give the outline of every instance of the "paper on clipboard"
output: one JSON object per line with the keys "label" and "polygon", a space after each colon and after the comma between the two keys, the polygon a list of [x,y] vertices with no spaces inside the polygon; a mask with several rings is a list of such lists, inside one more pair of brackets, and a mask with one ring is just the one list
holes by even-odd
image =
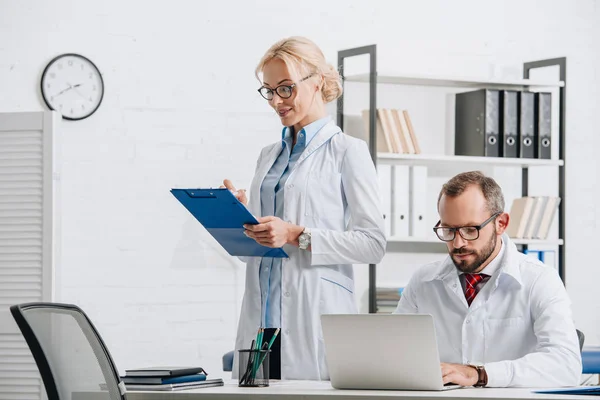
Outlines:
{"label": "paper on clipboard", "polygon": [[284,258],[288,256],[282,248],[272,248],[261,245],[244,234],[243,224],[258,224],[257,220],[239,200],[227,189],[171,189],[171,192],[192,215],[196,218],[231,256],[248,256]]}

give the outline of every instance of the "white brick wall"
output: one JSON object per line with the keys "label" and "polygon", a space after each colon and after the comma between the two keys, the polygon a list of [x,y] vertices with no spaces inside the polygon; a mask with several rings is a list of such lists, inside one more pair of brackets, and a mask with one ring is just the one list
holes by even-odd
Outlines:
{"label": "white brick wall", "polygon": [[[567,192],[568,288],[573,300],[577,326],[586,333],[588,343],[600,344],[600,300],[592,294],[592,282],[600,282],[600,272],[594,251],[600,214],[597,164],[599,95],[600,3],[596,0],[506,1],[502,2],[460,1],[305,1],[301,2],[189,1],[150,2],[132,1],[0,0],[0,112],[44,109],[38,91],[40,74],[47,62],[59,53],[76,52],[91,58],[103,73],[107,91],[100,110],[86,121],[63,123],[62,208],[62,261],[57,275],[59,300],[80,304],[90,315],[108,343],[120,370],[145,364],[200,364],[215,374],[220,370],[220,355],[232,348],[245,271],[241,263],[226,256],[168,192],[173,186],[217,186],[226,176],[242,187],[249,185],[259,148],[279,138],[279,122],[255,91],[254,66],[268,46],[281,37],[296,34],[308,36],[321,46],[329,60],[335,63],[338,49],[377,43],[379,71],[453,75],[520,76],[523,61],[568,56],[568,181]],[[395,255],[387,265],[403,262],[415,265],[418,259]]]}

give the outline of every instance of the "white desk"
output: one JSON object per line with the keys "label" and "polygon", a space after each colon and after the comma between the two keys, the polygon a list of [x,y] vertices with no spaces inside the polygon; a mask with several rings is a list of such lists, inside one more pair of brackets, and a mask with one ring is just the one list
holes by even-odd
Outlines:
{"label": "white desk", "polygon": [[364,400],[378,398],[389,400],[418,400],[457,399],[457,400],[478,398],[500,400],[543,399],[552,399],[591,400],[592,396],[582,396],[545,395],[532,393],[531,389],[464,388],[439,392],[425,391],[388,391],[358,390],[336,390],[331,387],[330,382],[296,381],[275,381],[267,388],[239,388],[235,381],[227,381],[223,387],[210,387],[198,389],[163,392],[141,392],[127,391],[127,400],[207,400],[211,399],[224,400],[240,400],[244,399],[257,400],[331,400],[334,396],[336,400]]}

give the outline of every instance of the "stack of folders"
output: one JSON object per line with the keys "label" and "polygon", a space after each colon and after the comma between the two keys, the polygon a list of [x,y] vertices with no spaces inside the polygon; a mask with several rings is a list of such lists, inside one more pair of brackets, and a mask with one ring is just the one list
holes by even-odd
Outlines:
{"label": "stack of folders", "polygon": [[542,196],[535,197],[526,197],[518,198],[513,201],[509,215],[510,215],[509,225],[506,232],[510,238],[535,239],[543,240],[547,239],[552,222],[554,218],[560,202],[560,197]]}
{"label": "stack of folders", "polygon": [[399,301],[404,287],[376,287],[376,297],[377,313],[393,313],[397,307]]}
{"label": "stack of folders", "polygon": [[[420,154],[421,150],[413,127],[411,119],[407,110],[389,109],[376,109],[376,135],[377,151],[385,153]],[[362,110],[362,117],[366,133],[369,133],[369,110]]]}
{"label": "stack of folders", "polygon": [[207,379],[207,373],[200,367],[150,367],[144,368],[126,370],[126,375],[121,378],[127,390],[138,391],[172,391],[176,390],[200,388],[214,386],[222,386],[224,383],[222,378],[211,379]]}

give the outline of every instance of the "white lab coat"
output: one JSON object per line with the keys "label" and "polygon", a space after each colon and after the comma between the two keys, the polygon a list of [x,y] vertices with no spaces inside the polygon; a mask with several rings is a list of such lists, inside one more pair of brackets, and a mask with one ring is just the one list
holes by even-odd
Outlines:
{"label": "white lab coat", "polygon": [[[329,379],[325,358],[320,315],[328,313],[357,313],[352,263],[378,263],[384,255],[386,245],[376,172],[365,142],[344,134],[332,120],[318,132],[298,159],[286,182],[283,219],[294,224],[310,228],[312,235],[312,251],[301,250],[296,246],[285,245],[284,249],[290,257],[283,260],[281,290],[281,379],[324,380]],[[259,284],[260,257],[248,257],[244,295],[238,329],[233,375],[238,376],[237,350],[249,347],[260,325],[261,313],[261,296]],[[249,208],[253,215],[261,216],[260,188],[265,177],[281,150],[281,141],[263,149],[258,160],[255,175],[250,188]]]}
{"label": "white lab coat", "polygon": [[488,375],[488,387],[550,387],[579,385],[582,369],[582,363],[576,331],[572,318],[571,304],[563,284],[555,270],[519,252],[507,235],[502,235],[504,255],[497,270],[468,307],[456,268],[450,258],[424,266],[416,272],[403,292],[395,313],[423,313],[433,315],[441,361],[462,364],[484,364]]}

